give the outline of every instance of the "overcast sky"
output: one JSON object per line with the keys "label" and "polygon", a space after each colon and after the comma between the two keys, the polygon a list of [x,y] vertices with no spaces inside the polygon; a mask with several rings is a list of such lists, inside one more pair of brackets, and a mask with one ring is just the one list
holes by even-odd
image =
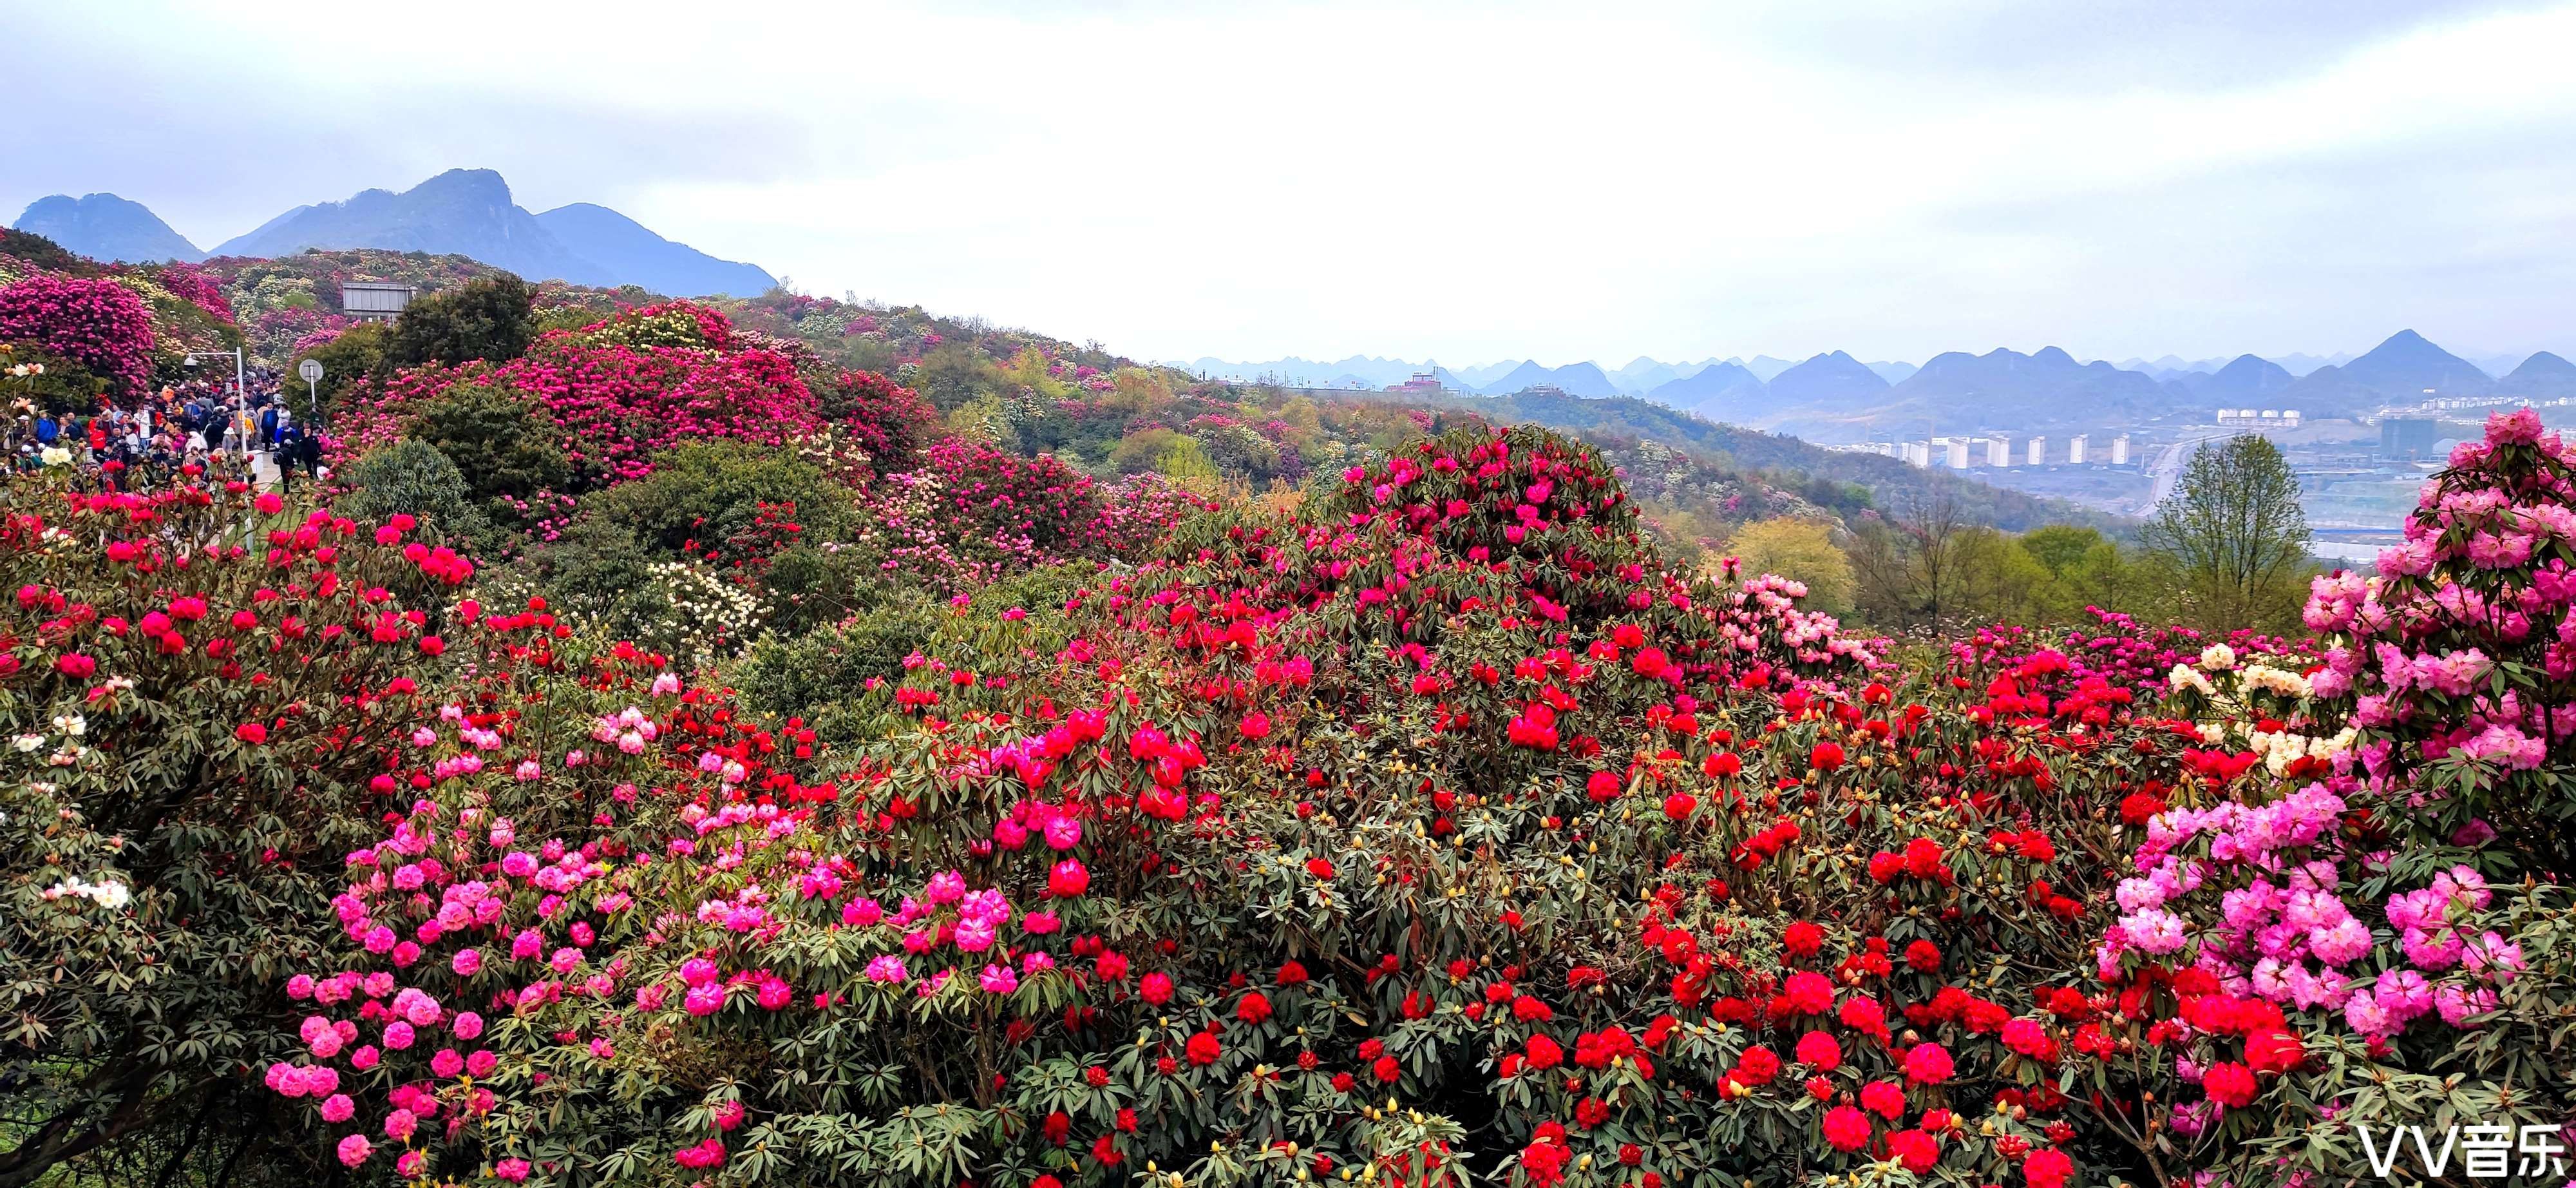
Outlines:
{"label": "overcast sky", "polygon": [[2468,354],[2576,347],[2576,4],[1991,0],[1706,5],[1198,5],[1153,3],[709,4],[171,4],[0,0],[12,46],[0,93],[13,133],[0,155],[0,218],[47,193],[109,191],[143,202],[204,248],[295,205],[412,184],[451,166],[498,168],[529,210],[593,200],[718,256],[755,261],[808,292],[916,302],[1155,358],[1388,355],[1453,362],[1803,355],[1841,347],[1867,360],[2055,344],[2089,357],[2359,351],[2404,326]]}

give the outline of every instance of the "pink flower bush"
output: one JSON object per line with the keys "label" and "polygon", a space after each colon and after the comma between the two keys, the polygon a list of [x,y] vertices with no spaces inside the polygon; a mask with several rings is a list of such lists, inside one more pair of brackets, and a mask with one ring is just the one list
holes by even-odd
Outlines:
{"label": "pink flower bush", "polygon": [[146,304],[129,289],[109,279],[89,279],[36,272],[0,290],[0,341],[25,342],[79,365],[110,382],[110,396],[136,397],[147,389],[155,340]]}

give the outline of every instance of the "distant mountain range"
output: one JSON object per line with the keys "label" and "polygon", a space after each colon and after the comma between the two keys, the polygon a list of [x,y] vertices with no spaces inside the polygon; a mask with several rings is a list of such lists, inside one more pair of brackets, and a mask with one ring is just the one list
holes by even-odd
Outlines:
{"label": "distant mountain range", "polygon": [[614,210],[581,202],[534,214],[516,204],[506,181],[495,171],[459,169],[440,174],[402,193],[373,188],[341,201],[298,206],[204,253],[141,204],[110,194],[47,197],[29,206],[14,227],[43,235],[75,252],[101,260],[198,262],[211,256],[280,257],[311,249],[371,248],[459,255],[536,280],[557,280],[604,287],[632,285],[669,296],[756,296],[777,285],[775,278],[756,265],[723,260],[662,237]]}
{"label": "distant mountain range", "polygon": [[1865,363],[1839,350],[1795,362],[1771,357],[1671,362],[1641,356],[1613,370],[1591,361],[1549,366],[1530,360],[1504,361],[1454,369],[1370,356],[1322,362],[1293,358],[1248,364],[1208,358],[1170,364],[1212,377],[1315,387],[1382,389],[1433,369],[1452,392],[1499,397],[1549,387],[1580,397],[1634,396],[1708,418],[1832,441],[1920,430],[2026,429],[2135,422],[2161,415],[2246,407],[2299,408],[2311,418],[2363,415],[2387,404],[2413,404],[2430,388],[2442,396],[2497,396],[2542,399],[2576,395],[2576,365],[2553,353],[2463,360],[2409,330],[2398,333],[2365,354],[2257,356],[2083,362],[2054,346],[2027,354],[2007,349],[1944,353],[1920,365],[1890,361]]}

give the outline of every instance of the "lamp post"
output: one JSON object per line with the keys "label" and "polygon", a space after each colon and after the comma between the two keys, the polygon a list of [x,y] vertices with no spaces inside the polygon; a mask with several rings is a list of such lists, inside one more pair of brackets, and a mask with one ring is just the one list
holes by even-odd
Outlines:
{"label": "lamp post", "polygon": [[[247,413],[247,401],[243,354],[239,347],[230,351],[188,352],[184,359],[184,365],[191,368],[198,366],[201,358],[220,358],[228,355],[234,360],[236,367],[236,377],[237,417]],[[243,453],[247,455],[249,445],[247,428],[239,437]]]}

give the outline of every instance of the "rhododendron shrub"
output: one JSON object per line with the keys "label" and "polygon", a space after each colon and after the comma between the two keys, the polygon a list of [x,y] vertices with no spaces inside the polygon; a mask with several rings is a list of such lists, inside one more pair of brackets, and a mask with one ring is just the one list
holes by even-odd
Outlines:
{"label": "rhododendron shrub", "polygon": [[2177,705],[2198,717],[2185,780],[2164,803],[2125,815],[2139,833],[2096,955],[2099,977],[2118,993],[2127,1032],[2117,1050],[2096,1049],[2112,1127],[2170,1166],[2271,1181],[2293,1173],[2343,1175],[2363,1157],[2358,1131],[2468,1119],[2510,1127],[2561,1127],[2576,1110],[2576,1074],[2553,1056],[2576,1004],[2576,945],[2569,940],[2567,737],[2576,731],[2576,637],[2571,456],[2527,410],[2490,419],[2484,439],[2458,447],[2372,579],[2341,573],[2316,579],[2304,620],[2322,635],[2323,652],[2245,654],[2219,644],[2171,670]]}
{"label": "rhododendron shrub", "polygon": [[149,386],[154,340],[150,315],[143,301],[127,287],[109,279],[76,277],[37,272],[0,288],[0,341],[23,343],[76,364],[110,383],[109,396],[122,399],[138,396]]}
{"label": "rhododendron shrub", "polygon": [[80,494],[22,477],[0,528],[7,602],[0,604],[0,855],[9,910],[0,914],[0,1060],[12,1132],[0,1179],[23,1184],[65,1161],[153,1151],[214,1164],[249,1153],[249,1166],[302,1160],[289,1119],[239,1074],[294,1043],[279,977],[328,950],[337,860],[394,801],[385,771],[421,691],[446,671],[445,604],[472,572],[462,558],[329,516],[289,513],[275,495],[184,487],[143,494]]}
{"label": "rhododendron shrub", "polygon": [[[1469,1166],[1534,1183],[1856,1170],[1879,1158],[1965,1182],[2064,1183],[2082,1145],[2051,1077],[2107,1000],[2002,960],[2064,970],[2091,957],[2075,918],[2101,901],[2111,790],[2173,775],[2184,739],[2169,728],[2114,738],[2101,721],[1946,681],[1910,688],[1768,578],[1727,590],[1670,576],[1609,503],[1498,517],[1535,551],[1496,556],[1483,526],[1318,500],[1302,516],[1194,518],[1142,569],[1102,572],[1045,613],[1003,613],[908,659],[883,698],[892,729],[829,755],[800,724],[755,725],[700,685],[613,664],[581,712],[522,724],[523,764],[487,763],[470,706],[459,705],[402,760],[421,794],[389,834],[350,856],[341,950],[306,970],[317,1003],[306,1054],[266,1075],[310,1101],[316,1069],[383,1068],[387,1095],[312,1108],[349,1119],[337,1157],[445,1176],[710,1174],[752,1181],[1122,1183],[1146,1165],[1184,1175],[1463,1183]],[[1534,468],[1586,491],[1593,461],[1557,439],[1520,431],[1443,439],[1415,457],[1504,462],[1476,479],[1526,502]]]}
{"label": "rhododendron shrub", "polygon": [[863,576],[887,583],[917,583],[944,597],[968,592],[1010,575],[1076,560],[1101,560],[1138,555],[1205,501],[1156,475],[1133,476],[1113,485],[1100,484],[1051,456],[1019,457],[982,442],[946,436],[922,452],[916,468],[880,475],[863,485],[857,498],[862,521],[845,547],[875,572]]}
{"label": "rhododendron shrub", "polygon": [[834,399],[840,414],[828,417],[788,353],[739,339],[719,312],[688,303],[676,302],[631,311],[582,329],[549,331],[518,358],[498,365],[482,362],[412,368],[352,391],[353,408],[336,426],[344,455],[395,440],[418,411],[459,385],[474,384],[526,400],[551,428],[552,442],[573,469],[567,490],[575,494],[648,475],[659,453],[677,444],[722,439],[776,448],[823,437],[841,427],[883,448],[898,436],[871,418],[901,415],[902,402],[892,397]]}

